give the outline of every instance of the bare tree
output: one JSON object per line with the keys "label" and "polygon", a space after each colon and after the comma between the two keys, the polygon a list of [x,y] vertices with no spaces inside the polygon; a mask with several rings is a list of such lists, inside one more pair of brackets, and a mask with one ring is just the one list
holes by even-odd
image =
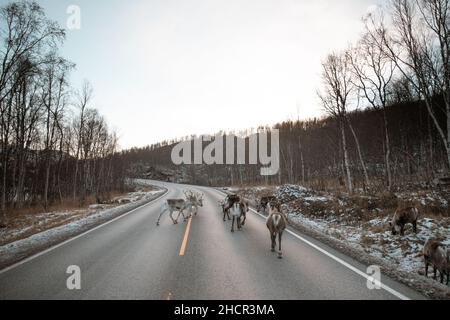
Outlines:
{"label": "bare tree", "polygon": [[437,57],[434,58],[434,62],[429,67],[434,79],[434,81],[438,83],[440,94],[442,94],[445,106],[447,136],[445,141],[449,166],[448,168],[450,173],[450,0],[416,0],[424,22],[436,39],[436,45]]}
{"label": "bare tree", "polygon": [[121,163],[116,156],[117,136],[109,131],[106,122],[96,109],[89,106],[92,95],[92,89],[88,82],[84,83],[75,103],[80,113],[74,117],[67,108],[72,98],[68,75],[74,65],[59,55],[58,50],[65,36],[58,24],[48,19],[43,10],[37,3],[27,0],[22,0],[0,7],[0,109],[0,182],[2,222],[6,223],[8,208],[29,205],[42,204],[47,210],[53,200],[71,196],[83,199],[87,193],[100,193],[106,190],[123,189],[124,178],[119,176],[124,174]]}
{"label": "bare tree", "polygon": [[76,149],[75,158],[75,169],[73,181],[73,198],[76,199],[77,195],[77,185],[79,170],[79,162],[80,154],[82,150],[83,142],[83,135],[86,121],[85,117],[88,104],[92,98],[93,90],[89,82],[85,81],[81,90],[78,94],[77,106],[79,110],[79,115],[74,124],[75,129],[76,133],[76,142],[75,151]]}
{"label": "bare tree", "polygon": [[377,26],[373,15],[370,14],[365,18],[366,32],[353,50],[351,54],[348,55],[352,66],[352,71],[354,78],[353,82],[367,101],[375,110],[380,111],[382,116],[385,145],[385,149],[384,156],[388,189],[390,190],[392,186],[392,177],[390,159],[391,153],[389,133],[389,126],[386,111],[388,104],[390,84],[393,79],[396,67],[394,61],[386,54],[385,41],[383,41],[385,31]]}
{"label": "bare tree", "polygon": [[351,75],[349,62],[345,54],[330,54],[322,64],[323,72],[322,70],[323,92],[318,94],[322,101],[325,111],[337,119],[341,137],[344,166],[347,179],[347,187],[349,192],[353,192],[353,185],[350,168],[348,150],[345,132],[345,128],[346,118],[348,99],[352,89]]}
{"label": "bare tree", "polygon": [[7,171],[10,153],[10,143],[11,125],[13,113],[12,106],[15,95],[21,86],[20,91],[24,92],[24,77],[23,73],[28,69],[26,60],[36,67],[43,63],[39,58],[42,52],[55,45],[63,39],[65,35],[63,30],[54,22],[46,18],[43,10],[37,3],[33,2],[22,1],[20,2],[14,2],[5,6],[0,9],[0,32],[1,42],[5,45],[0,48],[0,105],[1,127],[2,169],[2,184],[1,207],[2,211],[5,215],[7,191]]}
{"label": "bare tree", "polygon": [[57,143],[58,131],[62,134],[61,122],[64,114],[64,110],[67,105],[67,96],[68,92],[67,73],[74,66],[66,60],[57,56],[53,52],[49,59],[50,62],[43,71],[42,80],[42,102],[45,107],[45,133],[44,146],[45,168],[45,178],[43,200],[44,204],[44,208],[48,208],[48,197],[50,177],[50,168],[55,155],[55,144]]}
{"label": "bare tree", "polygon": [[[410,83],[416,91],[418,96],[424,100],[428,112],[443,143],[447,157],[447,170],[450,170],[450,116],[449,91],[448,84],[450,72],[448,72],[449,60],[449,36],[448,32],[449,24],[448,1],[442,0],[425,0],[421,1],[399,0],[392,0],[392,18],[395,31],[391,36],[384,31],[381,35],[387,52],[402,74]],[[446,129],[440,124],[436,112],[439,108],[444,112],[446,119]],[[442,93],[444,97],[444,108],[435,104],[435,98]],[[380,30],[388,30],[384,25]]]}

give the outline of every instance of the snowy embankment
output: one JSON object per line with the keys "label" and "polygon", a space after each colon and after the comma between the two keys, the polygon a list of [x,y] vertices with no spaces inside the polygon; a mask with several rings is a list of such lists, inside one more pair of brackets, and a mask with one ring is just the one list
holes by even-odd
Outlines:
{"label": "snowy embankment", "polygon": [[[0,238],[2,243],[7,243],[0,246],[0,269],[19,261],[29,256],[75,236],[103,223],[141,206],[159,197],[167,191],[156,186],[151,186],[151,190],[144,191],[140,190],[112,199],[110,204],[93,204],[83,209],[59,212],[51,212],[35,215],[31,225],[25,225],[13,228],[6,228],[0,229]],[[139,180],[139,184],[143,185],[146,184],[145,180]]]}
{"label": "snowy embankment", "polygon": [[[228,189],[242,194],[255,204],[262,195],[275,195],[281,204],[291,225],[299,228],[303,231],[311,231],[310,234],[325,239],[327,243],[356,258],[374,264],[382,262],[385,268],[398,273],[398,277],[412,287],[414,283],[423,282],[421,291],[430,296],[450,298],[450,287],[446,287],[424,276],[424,263],[422,253],[423,245],[428,238],[438,238],[444,246],[450,246],[450,224],[448,194],[444,192],[429,191],[374,195],[375,196],[335,194],[315,191],[298,185],[285,185],[277,187],[260,187],[240,189]],[[413,233],[412,226],[407,225],[404,236],[392,235],[389,224],[395,210],[399,206],[416,206],[420,212],[417,234]]]}

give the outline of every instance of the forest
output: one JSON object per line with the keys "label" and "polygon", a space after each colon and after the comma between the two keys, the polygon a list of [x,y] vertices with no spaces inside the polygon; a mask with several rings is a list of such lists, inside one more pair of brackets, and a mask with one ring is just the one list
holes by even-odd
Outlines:
{"label": "forest", "polygon": [[54,203],[67,201],[83,204],[87,197],[95,197],[99,200],[110,192],[123,189],[125,179],[122,160],[118,155],[118,141],[116,133],[109,129],[105,119],[92,104],[93,88],[86,80],[78,90],[70,82],[70,74],[76,65],[59,54],[66,36],[65,30],[54,21],[49,19],[40,5],[29,1],[16,1],[0,7],[0,191],[0,207],[3,219],[7,219],[12,209],[34,206],[40,206],[46,209]]}
{"label": "forest", "polygon": [[436,179],[448,177],[450,165],[450,16],[449,0],[390,0],[388,6],[371,11],[362,18],[364,29],[359,40],[342,51],[332,52],[321,60],[322,85],[317,89],[317,98],[323,110],[323,116],[315,119],[294,119],[237,133],[242,138],[256,132],[278,129],[280,133],[280,170],[276,176],[260,176],[259,165],[172,165],[170,154],[175,143],[195,136],[163,142],[145,147],[120,150],[117,134],[110,129],[106,120],[93,105],[94,90],[87,80],[78,88],[71,83],[70,76],[76,65],[59,54],[67,34],[62,27],[47,17],[42,7],[35,2],[25,1],[12,2],[0,7],[0,209],[4,220],[12,209],[36,206],[46,209],[53,204],[69,201],[83,205],[87,200],[101,202],[112,192],[123,191],[127,177],[153,177],[204,185],[235,185],[296,183],[320,189],[341,189],[349,192],[394,190],[411,186],[429,188],[434,186]]}

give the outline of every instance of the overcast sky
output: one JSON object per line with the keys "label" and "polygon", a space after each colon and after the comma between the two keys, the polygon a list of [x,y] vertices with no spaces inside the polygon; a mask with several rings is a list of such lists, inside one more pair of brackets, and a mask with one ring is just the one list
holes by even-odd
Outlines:
{"label": "overcast sky", "polygon": [[67,30],[67,38],[62,54],[78,65],[72,77],[74,86],[80,87],[84,78],[93,84],[95,96],[92,105],[103,113],[112,127],[118,129],[121,147],[142,146],[163,140],[192,134],[213,133],[221,130],[244,129],[297,117],[297,109],[301,118],[323,115],[315,92],[320,82],[320,62],[330,51],[343,49],[362,32],[361,17],[379,0],[153,0],[86,0],[82,1],[50,0],[38,0],[50,17],[58,21],[65,27],[68,15],[66,11],[69,5],[78,5],[81,10],[81,30]]}

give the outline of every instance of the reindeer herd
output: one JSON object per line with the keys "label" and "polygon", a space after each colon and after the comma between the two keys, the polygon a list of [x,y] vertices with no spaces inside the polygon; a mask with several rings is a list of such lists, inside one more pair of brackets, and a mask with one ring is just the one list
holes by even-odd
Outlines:
{"label": "reindeer herd", "polygon": [[[169,216],[174,224],[178,224],[178,221],[181,215],[184,222],[194,215],[197,215],[199,207],[203,207],[203,200],[204,194],[188,190],[183,191],[184,198],[168,199],[164,202],[157,220],[156,225],[159,226],[161,218],[165,212],[169,211]],[[258,212],[263,210],[268,212],[268,216],[266,220],[266,225],[269,231],[271,240],[271,252],[275,251],[276,243],[276,238],[278,235],[278,258],[282,259],[282,253],[281,244],[282,234],[287,224],[286,217],[281,213],[280,206],[275,197],[262,197],[257,207]],[[233,233],[237,230],[242,230],[246,222],[247,213],[249,210],[249,203],[242,196],[235,194],[230,194],[218,203],[222,210],[224,223],[228,219],[231,223],[231,232]],[[174,212],[178,212],[176,218],[173,217]]]}
{"label": "reindeer herd", "polygon": [[[440,277],[440,282],[443,283],[446,275],[446,284],[449,285],[450,269],[450,247],[446,247],[437,239],[430,238],[425,242],[422,253],[424,258],[425,268],[425,276],[428,276],[428,268],[433,266],[434,279],[437,280],[437,271],[439,271]],[[392,219],[389,224],[393,235],[400,234],[402,237],[404,234],[406,224],[411,224],[414,233],[417,233],[417,224],[419,216],[419,210],[415,207],[407,207],[405,208],[396,210]]]}
{"label": "reindeer herd", "polygon": [[[276,245],[276,238],[278,235],[278,258],[282,259],[282,252],[281,241],[283,232],[287,225],[287,221],[285,216],[280,209],[280,205],[275,196],[266,196],[261,198],[256,207],[258,212],[263,210],[268,212],[268,216],[265,222],[270,234],[271,244],[271,251],[274,252]],[[219,205],[222,209],[223,215],[223,221],[226,221],[226,216],[231,222],[231,232],[235,231],[234,226],[236,222],[236,229],[240,231],[245,224],[246,219],[246,215],[249,210],[249,203],[243,197],[236,194],[228,194],[224,200],[219,201]]]}
{"label": "reindeer herd", "polygon": [[[278,258],[282,259],[282,235],[287,226],[287,219],[281,208],[280,204],[275,196],[262,196],[256,206],[257,212],[263,211],[267,214],[266,225],[269,231],[272,252],[276,251],[277,241],[278,237]],[[425,243],[422,254],[424,258],[425,268],[425,276],[428,276],[428,268],[432,266],[435,280],[437,279],[437,271],[440,275],[440,282],[443,283],[446,276],[446,284],[449,285],[450,271],[450,249],[436,239],[430,238]],[[203,194],[192,191],[184,191],[185,199],[169,199],[165,201],[157,221],[159,226],[161,217],[166,211],[169,211],[169,215],[174,224],[177,224],[180,216],[183,216],[184,221],[197,214],[199,207],[203,207]],[[223,221],[231,221],[231,232],[242,230],[246,222],[246,216],[249,209],[249,202],[241,196],[237,194],[228,194],[224,199],[218,202],[223,214]],[[405,230],[405,225],[411,224],[414,233],[417,233],[417,224],[419,216],[418,208],[412,207],[405,208],[396,210],[392,219],[389,224],[393,235],[399,234],[403,237]],[[173,212],[178,212],[177,218],[173,217]]]}

